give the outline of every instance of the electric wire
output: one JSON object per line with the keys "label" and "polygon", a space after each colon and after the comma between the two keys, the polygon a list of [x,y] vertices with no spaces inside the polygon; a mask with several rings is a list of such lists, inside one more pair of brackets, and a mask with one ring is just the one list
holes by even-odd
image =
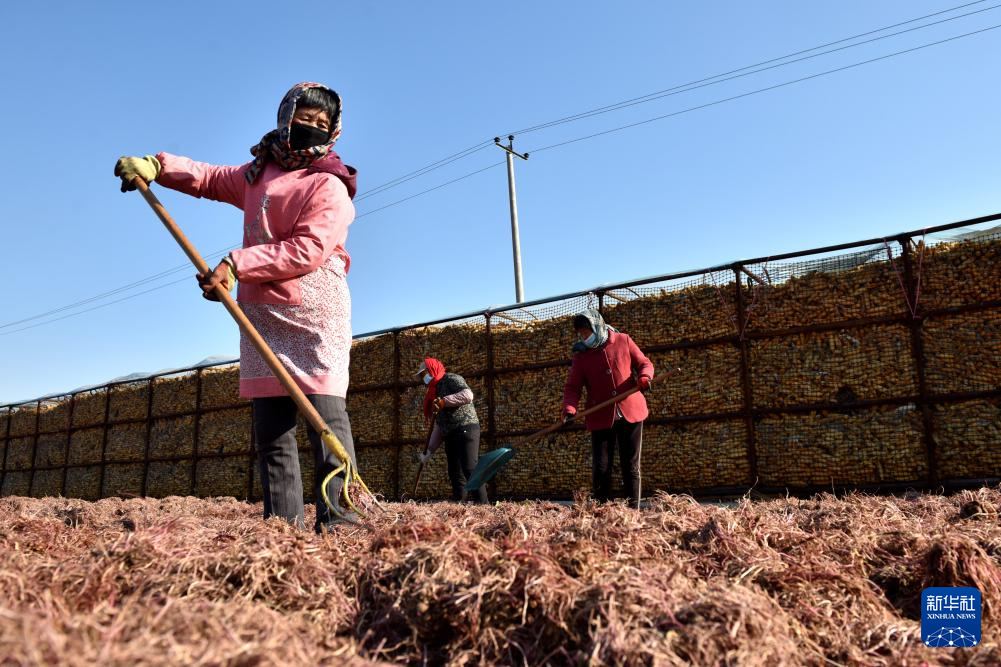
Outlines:
{"label": "electric wire", "polygon": [[[74,308],[146,284],[186,268],[192,268],[190,261],[161,271],[115,288],[52,309],[19,319],[0,324],[0,330],[29,321]],[[206,254],[205,259],[213,259],[226,253],[235,248],[239,247],[239,245],[232,246]]]}
{"label": "electric wire", "polygon": [[469,156],[489,146],[492,142],[486,141],[444,158],[422,168],[366,191],[355,198],[356,202],[382,193],[387,190],[424,175],[430,172],[459,160]]}
{"label": "electric wire", "polygon": [[115,300],[93,306],[89,308],[44,321],[8,331],[0,332],[0,336],[5,336],[42,326],[73,317],[102,308],[131,299],[135,298],[139,296],[183,282],[190,281],[191,277],[186,277],[166,283],[164,283],[150,288]]}
{"label": "electric wire", "polygon": [[932,47],[1001,28],[1001,23],[988,27],[873,58],[766,87],[662,115],[635,122],[542,147],[532,149],[530,153],[537,153],[612,133],[714,106],[807,81],[828,75]]}
{"label": "electric wire", "polygon": [[[881,36],[775,64],[771,64],[765,67],[760,66],[820,48],[884,30],[890,28],[885,28],[817,47],[728,72],[684,84],[620,102],[509,133],[518,136],[623,109],[745,77],[868,44],[1000,8],[1001,3],[992,6]],[[920,19],[914,19],[904,23],[910,23]]]}
{"label": "electric wire", "polygon": [[[725,72],[611,104],[507,133],[502,136],[523,134],[616,110],[655,99],[668,93],[739,73],[807,53],[878,33],[922,20],[986,2],[988,0],[977,0],[972,2],[918,17],[791,53]],[[990,7],[934,22],[871,40],[810,56],[811,58],[867,43],[936,25],[975,14],[996,9],[1000,4]],[[778,67],[807,59],[804,58],[774,66]]]}
{"label": "electric wire", "polygon": [[[997,5],[950,17],[916,27],[785,62],[778,62],[784,60],[916,22],[987,2],[988,0],[970,2],[857,34],[718,74],[643,95],[502,134],[496,136],[521,135],[642,104],[685,92],[807,60],[843,50],[886,39],[995,9],[1001,6]],[[472,155],[494,143],[488,140],[474,145],[365,191],[355,198],[356,202],[381,194],[391,189]]]}
{"label": "electric wire", "polygon": [[[523,134],[567,123],[675,94],[715,84],[819,56],[892,37],[998,8],[1000,4],[959,15],[799,59],[751,71],[744,71],[799,55],[981,3],[987,0],[969,3],[832,42],[696,81],[523,129],[510,134]],[[695,106],[533,149],[529,153],[538,153],[714,106],[777,89],[972,36],[999,28],[999,24],[903,50]],[[70,304],[25,318],[0,325],[1,330],[53,315],[145,285],[189,267],[185,264],[146,277],[134,282]],[[487,141],[469,147],[367,191],[354,200],[359,201],[382,192],[476,153],[491,145],[493,141]],[[356,215],[359,219],[398,205],[443,188],[504,164],[499,161],[395,201]],[[29,326],[0,333],[4,335],[21,331],[60,320],[133,298],[157,289],[182,282],[177,280],[103,304]],[[240,246],[232,246],[209,254],[207,258],[218,257]],[[745,72],[737,76],[719,79],[739,72]]]}
{"label": "electric wire", "polygon": [[410,200],[442,188],[501,165],[506,162],[502,160],[443,183],[401,199],[371,210],[367,211],[356,216],[356,220]]}
{"label": "electric wire", "polygon": [[[541,147],[526,151],[532,154],[583,141],[623,130],[725,103],[847,70],[954,41],[999,28],[1001,24],[996,25],[903,50],[773,85],[662,115]],[[359,214],[356,219],[366,216],[416,198],[503,164],[501,161],[471,172],[377,208]]]}

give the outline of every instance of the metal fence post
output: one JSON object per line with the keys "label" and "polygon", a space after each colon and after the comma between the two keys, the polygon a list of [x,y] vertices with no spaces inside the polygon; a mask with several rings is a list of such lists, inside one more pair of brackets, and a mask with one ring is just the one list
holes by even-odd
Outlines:
{"label": "metal fence post", "polygon": [[923,316],[919,311],[919,305],[916,300],[918,295],[910,249],[910,237],[901,237],[897,239],[901,246],[904,269],[905,305],[908,311],[908,327],[910,332],[912,356],[914,360],[918,383],[918,402],[922,417],[923,435],[928,471],[927,485],[932,488],[939,482],[937,467],[937,448],[934,437],[934,421],[932,417],[926,377],[926,362],[923,338]]}
{"label": "metal fence post", "polygon": [[104,385],[105,401],[105,407],[103,421],[103,427],[98,488],[98,497],[103,497],[106,466],[106,453],[109,434],[110,408],[111,387],[108,385]]}
{"label": "metal fence post", "polygon": [[495,407],[495,367],[492,328],[492,313],[488,311],[484,313],[485,319],[485,326],[487,365],[485,381],[487,394],[487,428],[488,440],[491,449],[496,448]]}
{"label": "metal fence post", "polygon": [[[487,398],[487,440],[491,450],[496,449],[497,445],[497,437],[495,425],[495,373],[494,344],[492,330],[492,312],[488,310],[484,314],[486,322],[485,330],[487,358],[486,382]],[[496,479],[492,478],[487,484],[488,497],[496,499]]]}
{"label": "metal fence post", "polygon": [[31,466],[29,472],[29,478],[28,495],[32,496],[33,485],[37,464],[37,454],[40,423],[41,400],[36,401],[36,412],[34,433],[31,460]]}
{"label": "metal fence post", "polygon": [[73,424],[75,405],[75,400],[76,394],[71,394],[69,408],[67,423],[66,441],[64,454],[63,471],[62,480],[60,490],[60,494],[65,496],[69,463],[69,458],[71,447],[71,441],[73,430]]}
{"label": "metal fence post", "polygon": [[393,376],[394,398],[392,437],[395,447],[394,499],[399,499],[401,495],[401,463],[403,446],[401,442],[402,436],[401,416],[403,387],[400,379],[401,365],[401,357],[399,341],[399,330],[394,330],[392,334],[393,344]]}
{"label": "metal fence post", "polygon": [[741,281],[740,265],[734,264],[733,269],[735,286],[736,312],[736,325],[738,337],[737,343],[740,353],[740,366],[743,401],[743,414],[747,432],[747,452],[750,471],[750,484],[755,485],[758,480],[758,458],[756,448],[756,436],[753,412],[753,394],[750,376],[750,365],[748,341],[744,334],[745,310]]}
{"label": "metal fence post", "polygon": [[3,483],[5,480],[7,469],[7,461],[10,442],[11,425],[12,423],[14,411],[13,410],[13,406],[7,406],[7,420],[6,431],[4,439],[4,446],[2,466],[2,470],[0,470],[0,495],[2,495]]}
{"label": "metal fence post", "polygon": [[144,468],[142,483],[142,497],[147,497],[149,489],[148,484],[150,457],[150,449],[151,431],[153,423],[153,397],[155,377],[150,377],[147,382],[147,411],[146,428],[144,448],[144,458],[143,462]]}
{"label": "metal fence post", "polygon": [[191,495],[196,497],[198,471],[199,449],[199,443],[201,412],[202,380],[202,368],[196,369],[196,388],[195,409],[193,431],[194,429],[194,437],[192,453],[192,468]]}

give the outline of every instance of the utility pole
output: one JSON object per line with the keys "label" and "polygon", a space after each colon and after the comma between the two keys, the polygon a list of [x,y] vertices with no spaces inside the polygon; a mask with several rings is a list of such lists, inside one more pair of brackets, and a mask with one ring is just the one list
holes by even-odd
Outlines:
{"label": "utility pole", "polygon": [[509,194],[513,255],[516,298],[516,302],[520,303],[524,301],[519,233],[514,168],[513,157],[516,156],[524,160],[528,159],[529,153],[520,154],[513,150],[513,135],[508,135],[508,146],[501,145],[499,136],[494,138],[495,145],[504,150],[506,154]]}

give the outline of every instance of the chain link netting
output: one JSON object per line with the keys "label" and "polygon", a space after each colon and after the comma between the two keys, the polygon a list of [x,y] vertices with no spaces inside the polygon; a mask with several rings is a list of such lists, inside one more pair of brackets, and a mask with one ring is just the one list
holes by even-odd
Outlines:
{"label": "chain link netting", "polygon": [[[657,368],[644,441],[645,487],[696,492],[750,486],[805,488],[1001,477],[1001,285],[1001,226],[948,233],[915,234],[845,251],[735,264],[698,273],[603,288],[555,300],[357,337],[352,348],[349,407],[360,465],[371,487],[390,497],[411,489],[418,468],[414,456],[429,435],[421,408],[425,389],[415,374],[424,357],[435,357],[470,383],[484,435],[482,448],[509,443],[556,420],[575,338],[570,317],[588,308],[600,309],[609,324],[634,338]],[[93,499],[109,495],[229,495],[259,499],[260,485],[251,449],[250,404],[238,397],[238,367],[230,363],[183,369],[0,408],[2,459],[0,491],[5,495],[62,495]],[[590,485],[590,439],[580,425],[521,447],[515,464],[495,481],[494,493],[511,497],[565,497]],[[420,497],[441,498],[450,494],[443,456],[426,471]],[[298,430],[304,489],[311,489],[312,463],[304,428]]]}

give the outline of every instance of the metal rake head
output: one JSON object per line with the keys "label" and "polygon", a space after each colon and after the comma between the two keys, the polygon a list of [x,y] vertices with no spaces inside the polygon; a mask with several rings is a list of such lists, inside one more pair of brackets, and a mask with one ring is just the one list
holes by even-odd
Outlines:
{"label": "metal rake head", "polygon": [[385,512],[386,510],[363,481],[351,459],[340,440],[330,430],[321,433],[321,438],[326,447],[337,457],[342,464],[326,476],[321,487],[322,496],[327,507],[331,513],[340,519],[357,524],[356,520],[344,514],[335,502],[336,498],[330,498],[327,492],[329,482],[338,475],[343,473],[344,481],[339,496],[347,507],[361,517],[366,518],[367,514],[357,507],[351,498],[350,491],[350,484],[357,484],[376,507]]}

